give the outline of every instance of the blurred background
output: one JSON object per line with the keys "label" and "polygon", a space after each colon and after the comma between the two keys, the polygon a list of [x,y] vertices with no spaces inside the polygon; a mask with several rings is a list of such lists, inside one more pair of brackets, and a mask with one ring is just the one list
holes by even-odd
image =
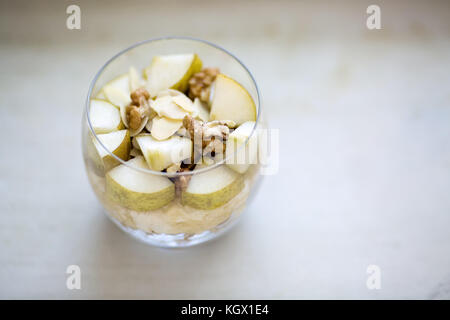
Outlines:
{"label": "blurred background", "polygon": [[[0,143],[0,298],[192,298],[345,299],[450,298],[450,1],[115,1],[2,1],[0,5],[0,117],[4,136]],[[149,247],[131,240],[107,219],[89,186],[81,156],[81,118],[90,81],[106,60],[134,42],[169,35],[189,36],[208,40],[230,50],[247,65],[260,86],[265,116],[270,126],[280,130],[279,170],[276,175],[266,177],[239,225],[218,241],[185,250],[165,250]],[[66,289],[66,267],[79,264],[82,274],[82,290]],[[381,7],[381,30],[368,30],[366,8],[373,3]],[[71,3],[81,7],[81,30],[68,30],[66,9]],[[370,291],[366,285],[368,265],[378,265],[381,272],[381,289]]]}

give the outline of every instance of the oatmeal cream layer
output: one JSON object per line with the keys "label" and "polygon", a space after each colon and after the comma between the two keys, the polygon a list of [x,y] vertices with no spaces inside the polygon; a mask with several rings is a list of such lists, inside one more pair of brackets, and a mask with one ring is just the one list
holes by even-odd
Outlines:
{"label": "oatmeal cream layer", "polygon": [[196,234],[213,228],[230,218],[231,214],[240,214],[243,210],[251,188],[252,180],[248,175],[244,179],[244,186],[241,192],[224,205],[215,209],[209,210],[200,210],[182,205],[178,199],[159,209],[145,212],[140,212],[128,209],[112,201],[106,196],[105,189],[105,178],[98,176],[90,171],[89,178],[97,195],[105,206],[109,214],[125,226],[135,229],[139,229],[148,233],[155,233],[174,234],[183,233]]}

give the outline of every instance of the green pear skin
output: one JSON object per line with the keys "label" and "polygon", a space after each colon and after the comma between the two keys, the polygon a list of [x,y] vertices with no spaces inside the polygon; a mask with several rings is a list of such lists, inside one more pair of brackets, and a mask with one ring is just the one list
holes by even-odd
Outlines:
{"label": "green pear skin", "polygon": [[211,210],[219,207],[225,204],[233,198],[243,189],[244,185],[243,179],[239,178],[239,180],[223,189],[214,193],[201,195],[195,194],[191,194],[186,192],[182,194],[182,204],[187,205],[194,208],[204,210]]}
{"label": "green pear skin", "polygon": [[106,192],[109,198],[115,202],[129,209],[141,212],[144,211],[156,210],[170,203],[175,198],[175,186],[173,185],[167,187],[167,188],[155,193],[150,193],[152,194],[130,191],[125,191],[124,188],[107,174],[106,177]]}

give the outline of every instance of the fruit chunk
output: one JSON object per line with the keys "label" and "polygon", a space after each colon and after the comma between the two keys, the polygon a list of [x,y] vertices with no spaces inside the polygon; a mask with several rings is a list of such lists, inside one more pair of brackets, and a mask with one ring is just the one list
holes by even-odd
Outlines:
{"label": "fruit chunk", "polygon": [[211,120],[233,120],[239,125],[247,121],[256,121],[256,107],[252,98],[245,88],[244,88],[236,81],[220,73],[213,84],[212,99],[210,117]]}
{"label": "fruit chunk", "polygon": [[161,91],[171,88],[181,91],[185,91],[188,85],[188,81],[192,74],[201,70],[202,63],[199,57],[195,54],[178,54],[176,55],[155,56],[152,60],[151,65],[144,70],[144,76],[147,80],[147,89],[153,98],[155,96]]}
{"label": "fruit chunk", "polygon": [[247,171],[251,164],[255,164],[257,161],[257,153],[258,141],[256,133],[252,133],[255,126],[255,121],[248,121],[241,125],[229,135],[226,145],[227,155],[226,164],[232,169],[241,174]]}
{"label": "fruit chunk", "polygon": [[126,92],[118,88],[111,86],[106,86],[103,88],[103,92],[107,100],[109,101],[116,106],[120,107],[121,108],[125,107],[131,103],[131,100],[130,95],[127,95]]}
{"label": "fruit chunk", "polygon": [[182,126],[183,122],[182,120],[174,120],[163,117],[156,116],[152,121],[151,130],[151,136],[158,140],[164,140],[170,137],[171,136]]}
{"label": "fruit chunk", "polygon": [[119,107],[122,121],[127,129],[128,127],[125,108],[131,102],[130,95],[130,89],[131,85],[130,80],[130,72],[128,74],[124,74],[114,79],[106,84],[99,92],[96,97],[98,99],[102,99],[106,100],[110,102],[115,106]]}
{"label": "fruit chunk", "polygon": [[90,104],[89,115],[91,123],[95,133],[108,133],[114,131],[119,130],[123,128],[123,124],[121,120],[119,109],[110,103],[106,101],[102,100],[93,99]]}
{"label": "fruit chunk", "polygon": [[106,83],[102,89],[100,90],[99,94],[103,92],[104,88],[111,87],[115,88],[121,91],[126,95],[129,96],[131,92],[130,91],[129,74],[128,76],[128,73],[119,76],[112,80]]}
{"label": "fruit chunk", "polygon": [[144,134],[136,137],[137,142],[150,168],[157,171],[160,171],[175,163],[179,163],[183,160],[191,157],[192,149],[192,143],[190,139],[184,137],[174,136],[166,140],[160,141],[155,139],[150,135]]}
{"label": "fruit chunk", "polygon": [[[208,210],[214,209],[223,205],[237,195],[244,188],[244,181],[240,175],[234,171],[222,165],[222,166],[217,167],[203,173],[193,174],[186,190],[182,192],[182,201],[183,205],[190,206],[197,209]],[[203,168],[205,166],[197,165],[196,170]]]}
{"label": "fruit chunk", "polygon": [[[139,171],[122,164],[109,172],[106,176],[106,193],[111,200],[117,202],[123,206],[132,210],[139,211],[144,211],[155,210],[164,206],[173,200],[175,195],[175,190],[174,185],[168,178]],[[136,167],[142,169],[149,169],[143,157],[139,156],[128,161],[127,164],[132,167]]]}
{"label": "fruit chunk", "polygon": [[108,87],[107,86],[116,88],[122,91],[129,96],[131,92],[130,91],[129,77],[128,74],[123,74],[108,82],[104,87]]}
{"label": "fruit chunk", "polygon": [[[121,130],[103,134],[96,135],[100,141],[111,153],[125,161],[127,161],[129,157],[130,147],[130,136],[128,130]],[[98,141],[93,138],[93,141],[100,159],[101,159],[103,165],[105,170],[107,171],[119,164],[119,161],[112,156],[100,145]]]}
{"label": "fruit chunk", "polygon": [[94,97],[95,99],[106,100],[106,96],[105,96],[103,91],[101,89]]}

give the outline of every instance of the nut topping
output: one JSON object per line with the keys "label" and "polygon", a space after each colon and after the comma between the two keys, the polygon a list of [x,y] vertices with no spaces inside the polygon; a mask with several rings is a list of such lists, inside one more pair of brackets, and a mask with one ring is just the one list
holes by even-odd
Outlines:
{"label": "nut topping", "polygon": [[216,139],[213,137],[203,150],[203,156],[206,156],[214,154],[214,156],[221,154],[222,154],[225,152],[225,148],[226,144],[224,144],[222,140],[218,139]]}
{"label": "nut topping", "polygon": [[138,107],[134,105],[129,105],[128,107],[127,105],[126,111],[128,122],[129,127],[133,130],[137,130],[139,127],[142,119]]}
{"label": "nut topping", "polygon": [[183,125],[186,129],[188,134],[193,143],[193,151],[191,160],[194,161],[191,163],[197,163],[197,162],[201,156],[202,152],[203,142],[203,133],[202,122],[195,119],[191,115],[186,115],[183,120]]}
{"label": "nut topping", "polygon": [[194,147],[193,158],[193,163],[197,163],[201,156],[204,155],[214,153],[220,154],[224,153],[225,147],[225,141],[227,140],[230,133],[230,129],[226,124],[233,126],[235,122],[229,121],[213,121],[204,123],[187,114],[183,120],[183,125],[187,132],[187,136],[190,137],[193,142]]}
{"label": "nut topping", "polygon": [[220,72],[218,68],[204,68],[203,70],[195,74],[190,78],[189,83],[189,96],[192,100],[198,97],[201,101],[206,102],[209,100],[210,91],[210,87],[212,83]]}
{"label": "nut topping", "polygon": [[150,96],[148,92],[145,88],[139,88],[131,93],[130,95],[132,102],[128,107],[127,105],[126,111],[127,121],[130,129],[135,130],[139,129],[141,125],[142,120],[146,117],[151,115],[152,111],[148,102]]}
{"label": "nut topping", "polygon": [[[180,176],[175,178],[174,182],[175,186],[175,188],[176,196],[180,196],[183,191],[186,190],[186,189],[191,178],[191,175],[182,175]],[[190,171],[190,169],[188,168],[181,168],[176,172],[183,172]]]}
{"label": "nut topping", "polygon": [[131,93],[130,95],[131,101],[132,99],[133,104],[138,105],[140,104],[140,98],[143,97],[147,100],[151,97],[150,96],[148,92],[145,88],[139,88]]}

